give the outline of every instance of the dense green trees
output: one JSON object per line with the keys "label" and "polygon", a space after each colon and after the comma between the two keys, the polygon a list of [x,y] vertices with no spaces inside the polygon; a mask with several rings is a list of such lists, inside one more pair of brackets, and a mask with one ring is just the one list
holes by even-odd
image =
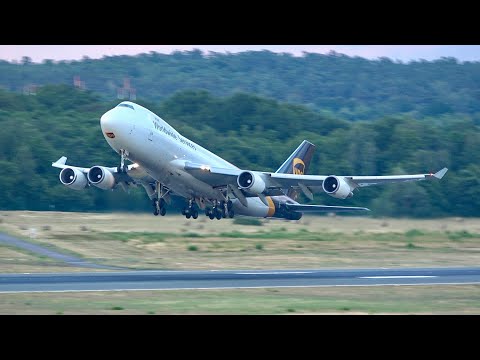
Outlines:
{"label": "dense green trees", "polygon": [[94,60],[86,57],[80,61],[67,61],[55,62],[47,59],[41,64],[33,63],[27,57],[17,64],[0,60],[0,86],[7,90],[20,92],[27,84],[72,84],[74,76],[79,76],[89,89],[103,95],[107,99],[114,100],[117,95],[117,88],[123,86],[124,77],[130,78],[132,86],[137,89],[138,98],[154,102],[163,101],[177,91],[191,89],[205,89],[214,96],[228,96],[241,92],[252,93],[290,103],[303,104],[314,110],[333,114],[338,118],[353,120],[371,119],[386,115],[403,114],[419,119],[427,116],[436,117],[446,114],[468,114],[478,125],[480,117],[480,62],[459,62],[454,58],[443,58],[433,61],[415,61],[404,63],[386,58],[371,60],[358,57],[351,57],[333,52],[327,55],[306,53],[301,57],[264,51],[252,51],[235,54],[214,53],[207,55],[197,50],[165,54],[152,52],[135,56],[115,56]]}
{"label": "dense green trees", "polygon": [[[378,116],[370,121],[348,122],[308,108],[250,94],[238,92],[226,97],[218,97],[204,90],[180,91],[162,101],[141,100],[137,102],[153,110],[185,136],[214,152],[240,167],[275,171],[304,138],[318,146],[309,173],[347,175],[401,174],[436,171],[445,166],[450,169],[442,181],[396,184],[359,189],[351,200],[338,200],[323,194],[316,195],[314,203],[371,207],[374,215],[430,217],[435,216],[480,216],[480,130],[472,116],[457,117],[445,114],[420,120],[406,115]],[[60,184],[57,170],[50,164],[64,154],[70,163],[80,166],[106,165],[115,166],[119,161],[117,156],[104,140],[99,127],[99,117],[120,101],[106,99],[90,91],[82,91],[66,85],[49,85],[39,88],[35,96],[31,96],[0,90],[0,201],[0,209],[63,210],[83,210],[94,211],[115,210],[150,211],[149,199],[141,188],[128,194],[121,191],[103,191],[93,187],[83,191],[73,191]]]}

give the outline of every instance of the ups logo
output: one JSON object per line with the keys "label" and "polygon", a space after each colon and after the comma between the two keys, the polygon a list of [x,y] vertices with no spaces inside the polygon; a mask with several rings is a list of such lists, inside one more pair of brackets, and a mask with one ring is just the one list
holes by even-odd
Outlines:
{"label": "ups logo", "polygon": [[293,174],[302,175],[304,175],[305,166],[304,162],[300,159],[298,158],[294,158],[293,161]]}

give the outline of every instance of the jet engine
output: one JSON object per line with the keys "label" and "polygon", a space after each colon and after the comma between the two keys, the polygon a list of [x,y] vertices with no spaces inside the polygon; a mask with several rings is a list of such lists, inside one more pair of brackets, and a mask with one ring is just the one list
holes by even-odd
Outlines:
{"label": "jet engine", "polygon": [[322,187],[325,192],[329,195],[333,197],[341,199],[345,199],[353,196],[353,190],[343,177],[339,177],[331,175],[326,178],[323,182]]}
{"label": "jet engine", "polygon": [[87,176],[90,183],[104,190],[112,189],[115,185],[115,180],[114,176],[110,170],[104,167],[100,166],[93,166],[88,172]]}
{"label": "jet engine", "polygon": [[237,179],[237,183],[240,188],[246,190],[250,191],[256,194],[262,194],[266,187],[265,183],[259,174],[255,172],[249,171],[245,171],[240,173]]}
{"label": "jet engine", "polygon": [[74,168],[67,167],[63,168],[59,175],[59,178],[62,184],[76,190],[82,190],[87,186],[88,182],[86,177],[84,173],[78,169]]}

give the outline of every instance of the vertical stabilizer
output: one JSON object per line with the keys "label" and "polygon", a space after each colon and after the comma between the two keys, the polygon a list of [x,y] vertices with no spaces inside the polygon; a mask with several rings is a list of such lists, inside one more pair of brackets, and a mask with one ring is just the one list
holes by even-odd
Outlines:
{"label": "vertical stabilizer", "polygon": [[[298,147],[287,159],[279,168],[275,173],[294,174],[303,175],[307,173],[311,159],[315,150],[315,145],[311,143],[306,140],[304,140]],[[286,194],[290,197],[295,200],[298,195],[294,189],[288,189]]]}

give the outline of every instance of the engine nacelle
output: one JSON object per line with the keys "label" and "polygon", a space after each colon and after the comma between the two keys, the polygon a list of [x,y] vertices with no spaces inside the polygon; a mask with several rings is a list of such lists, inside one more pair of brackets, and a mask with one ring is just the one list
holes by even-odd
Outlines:
{"label": "engine nacelle", "polygon": [[87,178],[83,172],[75,168],[66,167],[62,169],[59,175],[59,178],[62,184],[76,190],[81,190],[86,187],[88,183]]}
{"label": "engine nacelle", "polygon": [[323,182],[322,187],[325,192],[329,195],[333,197],[341,199],[345,199],[353,196],[353,190],[343,177],[339,177],[331,175],[326,178]]}
{"label": "engine nacelle", "polygon": [[249,171],[245,171],[238,175],[237,182],[238,186],[242,189],[250,191],[254,193],[259,194],[263,193],[266,187],[265,183],[259,174],[255,172]]}
{"label": "engine nacelle", "polygon": [[89,182],[94,185],[100,188],[105,190],[112,189],[115,185],[115,180],[114,176],[110,170],[104,167],[100,166],[93,166],[88,172],[87,177]]}

